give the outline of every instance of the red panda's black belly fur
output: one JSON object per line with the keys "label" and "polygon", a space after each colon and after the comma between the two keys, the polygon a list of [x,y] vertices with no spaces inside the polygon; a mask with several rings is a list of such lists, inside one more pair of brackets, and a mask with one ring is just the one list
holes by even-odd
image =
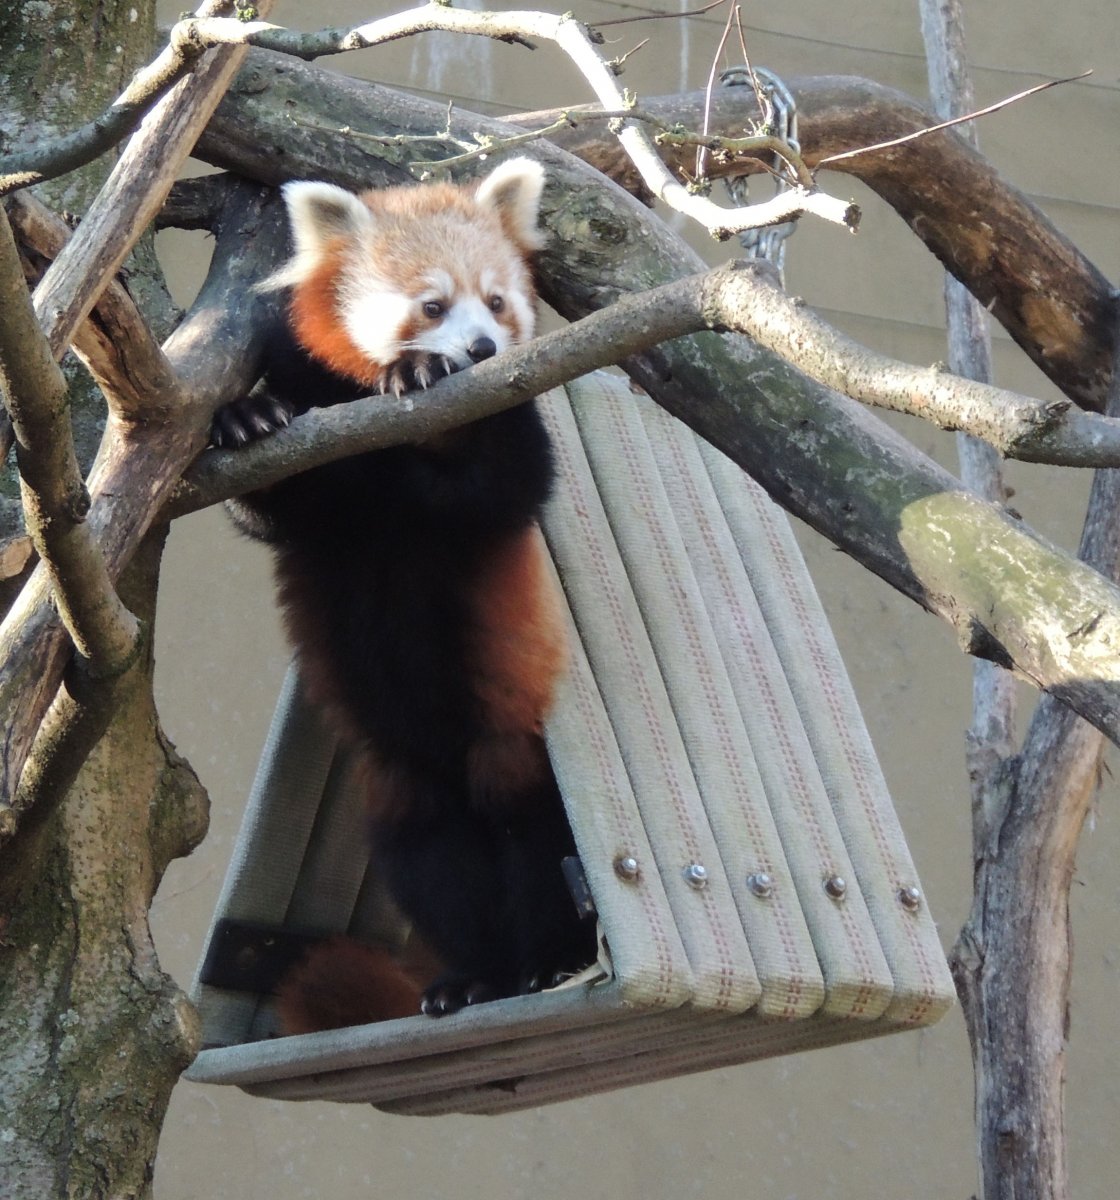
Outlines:
{"label": "red panda's black belly fur", "polygon": [[[495,731],[477,678],[489,667],[477,657],[492,650],[476,633],[477,615],[489,605],[519,611],[534,603],[531,532],[552,484],[549,439],[531,402],[462,428],[431,449],[407,445],[369,453],[311,470],[239,502],[241,525],[273,546],[284,616],[311,694],[335,719],[345,739],[361,751],[368,780],[374,856],[397,902],[448,967],[449,1004],[547,986],[554,974],[579,968],[593,957],[593,929],[578,920],[561,874],[560,860],[575,849],[538,728]],[[283,352],[266,379],[269,388],[293,413],[351,398],[353,386],[305,359],[297,365]],[[478,748],[496,737],[502,738],[501,771],[479,763]],[[513,683],[548,692],[552,681],[525,679]],[[495,588],[524,588],[527,595],[487,594]]]}

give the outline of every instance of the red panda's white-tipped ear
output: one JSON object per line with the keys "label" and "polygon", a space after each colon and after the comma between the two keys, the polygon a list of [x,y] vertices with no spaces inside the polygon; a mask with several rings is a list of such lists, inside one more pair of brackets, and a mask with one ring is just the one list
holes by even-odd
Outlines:
{"label": "red panda's white-tipped ear", "polygon": [[304,280],[318,267],[329,244],[340,238],[352,238],[374,228],[374,216],[358,196],[335,185],[323,182],[293,181],[283,185],[282,192],[289,216],[294,252],[289,261],[257,286],[258,291],[265,292],[296,285]]}
{"label": "red panda's white-tipped ear", "polygon": [[373,215],[358,196],[338,186],[323,182],[296,181],[285,184],[282,189],[289,216],[296,255],[301,258],[318,256],[328,243],[340,237],[351,237],[373,228]]}
{"label": "red panda's white-tipped ear", "polygon": [[529,158],[519,157],[503,162],[481,181],[476,194],[477,203],[496,210],[510,236],[526,250],[539,249],[544,243],[544,234],[538,227],[538,216],[545,175],[543,167]]}

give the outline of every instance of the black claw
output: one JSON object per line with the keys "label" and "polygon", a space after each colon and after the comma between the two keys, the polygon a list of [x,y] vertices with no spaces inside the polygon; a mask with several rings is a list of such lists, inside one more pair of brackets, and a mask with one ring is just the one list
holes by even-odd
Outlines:
{"label": "black claw", "polygon": [[490,1001],[499,997],[500,993],[495,987],[485,981],[464,979],[460,977],[447,977],[437,981],[427,988],[422,997],[420,1008],[422,1014],[433,1017],[439,1017],[455,1013],[466,1007]]}
{"label": "black claw", "polygon": [[216,448],[237,449],[288,426],[294,413],[291,407],[262,390],[239,399],[218,410],[212,420],[210,442]]}

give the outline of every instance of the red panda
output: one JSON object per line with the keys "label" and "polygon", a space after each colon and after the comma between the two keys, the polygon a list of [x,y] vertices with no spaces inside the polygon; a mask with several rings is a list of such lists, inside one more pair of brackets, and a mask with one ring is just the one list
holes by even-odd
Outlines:
{"label": "red panda", "polygon": [[[420,1011],[439,1016],[471,1003],[536,990],[594,959],[594,930],[578,917],[561,874],[561,861],[576,851],[544,745],[542,727],[566,654],[563,625],[537,522],[554,475],[549,440],[533,401],[422,443],[388,448],[312,469],[234,503],[235,521],[274,550],[280,601],[306,686],[360,760],[369,802],[373,860],[400,908],[445,968],[420,996]],[[501,164],[476,186],[434,183],[353,194],[327,183],[299,182],[284,186],[295,252],[272,282],[288,290],[285,316],[271,335],[261,386],[214,416],[212,443],[234,448],[281,427],[302,412],[368,394],[418,389],[532,336],[536,303],[529,262],[542,240],[537,224],[544,171],[523,157]],[[316,998],[331,994],[329,945],[288,987],[281,1006],[294,1030],[339,1023]],[[335,988],[351,991],[380,966],[347,951]],[[349,998],[333,1007],[344,1013],[375,1011]]]}

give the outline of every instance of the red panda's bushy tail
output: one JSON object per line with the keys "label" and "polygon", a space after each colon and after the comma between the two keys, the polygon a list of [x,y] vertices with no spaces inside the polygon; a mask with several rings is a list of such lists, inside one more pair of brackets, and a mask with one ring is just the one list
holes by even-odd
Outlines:
{"label": "red panda's bushy tail", "polygon": [[283,1035],[313,1032],[415,1015],[420,1011],[421,985],[386,949],[361,943],[344,936],[336,936],[311,949],[300,963],[284,977],[277,994],[277,1013]]}

